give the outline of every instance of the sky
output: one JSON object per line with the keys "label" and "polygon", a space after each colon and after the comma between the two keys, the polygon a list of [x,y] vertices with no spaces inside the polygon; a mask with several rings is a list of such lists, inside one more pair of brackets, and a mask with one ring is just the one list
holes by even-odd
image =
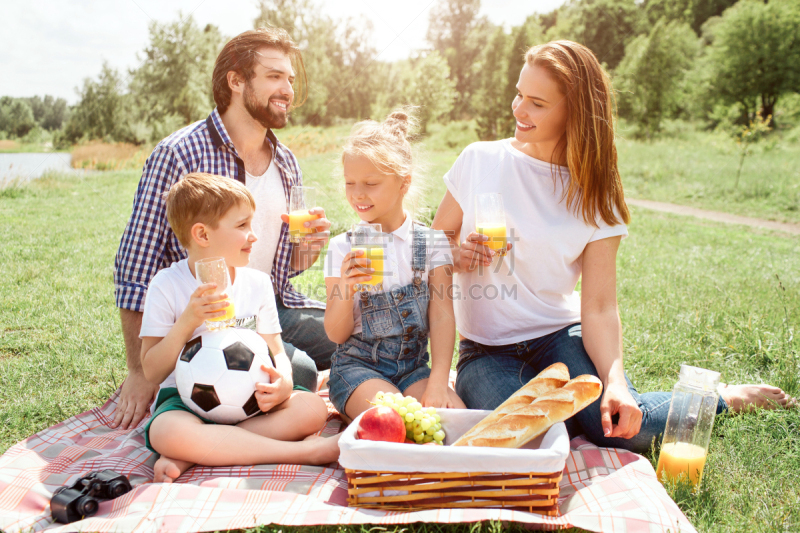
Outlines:
{"label": "sky", "polygon": [[[192,15],[201,28],[208,23],[216,24],[224,35],[231,37],[251,28],[258,12],[256,0],[3,0],[0,23],[0,94],[17,97],[49,94],[66,99],[71,105],[77,102],[76,88],[82,85],[85,78],[96,78],[105,59],[114,68],[124,72],[139,65],[137,54],[141,55],[149,40],[148,25],[153,21],[161,23],[177,20],[179,13]],[[380,59],[389,61],[408,57],[412,52],[426,47],[425,38],[430,10],[441,0],[316,0],[321,9],[335,19],[371,20],[374,27],[372,38]],[[508,27],[520,24],[529,15],[535,12],[545,13],[562,4],[565,0],[484,0],[481,10],[492,22]]]}

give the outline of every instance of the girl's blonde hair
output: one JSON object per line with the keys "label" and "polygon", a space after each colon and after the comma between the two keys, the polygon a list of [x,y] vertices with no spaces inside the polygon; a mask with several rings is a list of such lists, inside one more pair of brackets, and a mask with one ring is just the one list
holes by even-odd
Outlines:
{"label": "girl's blonde hair", "polygon": [[617,154],[614,137],[614,99],[610,79],[591,51],[584,46],[571,41],[561,40],[532,47],[525,55],[527,65],[544,68],[557,83],[565,97],[567,109],[566,131],[556,149],[556,161],[566,159],[570,174],[569,186],[565,194],[568,208],[579,211],[587,224],[595,225],[598,216],[609,225],[630,222],[630,214],[625,201],[621,179],[617,163]]}
{"label": "girl's blonde hair", "polygon": [[418,124],[413,107],[403,107],[392,111],[383,122],[367,120],[355,124],[343,148],[342,164],[347,156],[364,156],[383,173],[392,174],[400,178],[411,177],[408,189],[404,197],[404,203],[408,206],[414,206],[421,195],[422,191],[419,165],[414,165],[415,151],[409,139],[416,130]]}

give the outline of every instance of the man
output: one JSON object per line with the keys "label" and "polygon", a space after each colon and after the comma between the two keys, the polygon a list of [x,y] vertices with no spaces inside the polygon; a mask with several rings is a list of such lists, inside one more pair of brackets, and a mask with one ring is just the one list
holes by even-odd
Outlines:
{"label": "man", "polygon": [[295,157],[275,136],[272,130],[285,127],[294,99],[295,66],[304,87],[305,72],[300,51],[283,29],[260,29],[241,33],[225,45],[217,58],[212,79],[216,108],[207,118],[177,131],[159,143],[147,161],[135,196],[132,215],[123,234],[115,262],[115,294],[120,313],[129,373],[122,386],[119,404],[111,427],[133,428],[140,422],[158,386],[146,381],[141,368],[139,334],[146,291],[149,283],[157,271],[186,256],[166,220],[163,195],[171,185],[190,172],[209,172],[239,180],[249,188],[257,201],[254,228],[258,238],[249,266],[271,273],[286,352],[292,361],[295,384],[314,390],[317,368],[328,368],[335,345],[326,338],[323,325],[324,304],[310,300],[293,288],[288,279],[311,267],[328,240],[330,224],[322,208],[313,209],[319,218],[306,224],[315,229],[302,243],[293,245],[289,242],[287,209],[291,187],[302,184],[302,175]]}

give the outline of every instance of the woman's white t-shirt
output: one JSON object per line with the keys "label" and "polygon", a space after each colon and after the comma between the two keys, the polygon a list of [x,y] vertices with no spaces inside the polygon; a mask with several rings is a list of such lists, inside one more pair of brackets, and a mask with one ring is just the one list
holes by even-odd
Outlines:
{"label": "woman's white t-shirt", "polygon": [[549,163],[532,158],[513,147],[509,138],[501,141],[474,143],[465,149],[444,178],[448,190],[462,208],[463,216],[460,237],[462,242],[476,229],[475,196],[481,193],[501,193],[504,204],[508,239],[514,244],[511,253],[502,259],[496,257],[490,267],[480,267],[470,272],[458,273],[454,276],[454,305],[458,331],[466,338],[485,345],[504,345],[540,337],[580,321],[580,295],[574,290],[581,274],[583,251],[588,243],[611,237],[628,235],[625,224],[610,226],[598,218],[598,228],[586,223],[580,215],[567,208],[563,186],[568,183],[569,173],[567,167],[560,167],[562,177],[553,177],[553,169]]}
{"label": "woman's white t-shirt", "polygon": [[[145,300],[140,337],[165,337],[169,332],[188,305],[192,294],[200,284],[188,268],[188,259],[184,259],[158,272],[149,285]],[[251,327],[255,321],[255,330],[262,334],[280,333],[281,329],[271,281],[268,274],[251,268],[236,268],[236,275],[230,288],[226,291],[233,303],[238,327]],[[176,387],[174,371],[161,383],[160,388]],[[208,330],[202,323],[193,333],[192,338]],[[156,408],[154,403],[151,412]]]}
{"label": "woman's white t-shirt", "polygon": [[[390,241],[385,251],[384,264],[383,285],[385,290],[389,290],[393,287],[402,287],[413,282],[412,260],[413,256],[412,245],[412,218],[407,214],[404,223],[398,229],[391,233]],[[436,267],[453,264],[450,245],[444,232],[425,228],[421,231],[425,235],[427,256],[425,272],[421,276],[423,281],[428,282],[428,272]],[[346,238],[346,234],[340,234],[330,240],[324,264],[324,278],[341,277],[341,266],[345,255],[351,251],[351,246]],[[356,297],[353,308],[354,324],[354,334],[362,331],[361,320],[360,299]]]}
{"label": "woman's white t-shirt", "polygon": [[256,205],[252,224],[253,230],[258,239],[254,245],[250,260],[249,267],[270,274],[273,268],[274,259],[278,248],[283,223],[279,215],[288,213],[286,197],[279,170],[273,160],[263,175],[257,177],[246,172],[246,185],[253,195]]}

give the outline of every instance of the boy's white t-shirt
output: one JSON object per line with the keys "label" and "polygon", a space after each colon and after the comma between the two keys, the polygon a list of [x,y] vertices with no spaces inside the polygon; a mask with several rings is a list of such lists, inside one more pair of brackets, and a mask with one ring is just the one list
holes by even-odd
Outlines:
{"label": "boy's white t-shirt", "polygon": [[[165,337],[188,305],[192,294],[200,285],[189,269],[187,259],[183,259],[158,272],[151,282],[146,295],[140,337]],[[236,268],[236,274],[232,284],[226,292],[234,303],[237,325],[241,327],[251,327],[254,321],[257,333],[267,334],[280,333],[281,329],[271,281],[266,273],[250,268]],[[176,386],[174,371],[160,384],[160,389]],[[207,328],[203,324],[194,331],[192,338],[205,332]],[[175,354],[176,364],[179,354]],[[151,412],[156,408],[154,402]]]}
{"label": "boy's white t-shirt", "polygon": [[[412,218],[407,214],[404,222],[398,229],[391,233],[390,241],[385,252],[383,286],[385,290],[410,284],[413,280],[412,261],[413,256],[412,245]],[[450,245],[443,231],[423,228],[426,240],[426,269],[422,276],[423,281],[428,282],[428,272],[436,267],[453,264]],[[341,277],[341,266],[345,255],[351,251],[351,246],[344,233],[331,239],[329,245],[324,264],[324,278]],[[360,298],[355,298],[353,311],[354,321],[354,334],[362,331],[361,321]]]}
{"label": "boy's white t-shirt", "polygon": [[285,192],[279,170],[273,159],[268,168],[262,176],[256,176],[246,173],[246,185],[255,198],[256,208],[252,224],[253,230],[258,239],[254,244],[248,267],[271,274],[283,224],[280,215],[288,212]]}
{"label": "boy's white t-shirt", "polygon": [[586,223],[580,214],[568,209],[563,194],[570,175],[567,167],[559,167],[563,177],[553,177],[553,169],[549,163],[532,158],[513,147],[509,138],[501,141],[474,143],[465,149],[444,177],[445,184],[463,211],[460,239],[463,243],[469,234],[476,230],[475,195],[482,193],[501,193],[504,205],[508,236],[513,245],[510,254],[500,260],[497,256],[491,265],[454,275],[454,305],[458,331],[466,338],[485,345],[505,345],[543,336],[580,321],[580,294],[574,291],[582,270],[582,253],[589,242],[616,236],[628,236],[625,224],[610,226],[597,217],[598,228]]}

